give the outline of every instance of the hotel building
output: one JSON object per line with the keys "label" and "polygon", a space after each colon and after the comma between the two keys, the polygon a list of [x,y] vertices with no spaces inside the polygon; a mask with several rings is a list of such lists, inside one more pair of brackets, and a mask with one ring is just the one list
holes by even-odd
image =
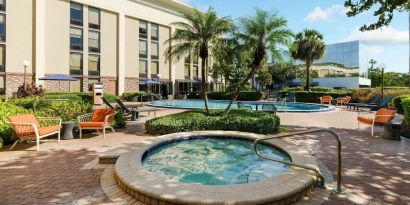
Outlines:
{"label": "hotel building", "polygon": [[[184,21],[180,12],[192,12],[193,8],[172,0],[24,0],[0,0],[0,93],[10,97],[23,82],[25,68],[21,62],[25,60],[31,63],[26,68],[27,83],[33,81],[37,84],[43,86],[47,92],[88,92],[91,84],[95,82],[101,82],[104,88],[104,92],[119,95],[125,92],[138,92],[146,89],[146,81],[150,79],[161,82],[160,86],[161,94],[174,96],[179,93],[192,91],[195,87],[196,82],[200,81],[201,63],[196,54],[188,55],[179,61],[175,59],[167,59],[164,53],[169,44],[165,43],[170,37],[176,28],[172,26],[173,22]],[[53,74],[63,74],[79,79],[71,82],[42,81],[38,79]]]}

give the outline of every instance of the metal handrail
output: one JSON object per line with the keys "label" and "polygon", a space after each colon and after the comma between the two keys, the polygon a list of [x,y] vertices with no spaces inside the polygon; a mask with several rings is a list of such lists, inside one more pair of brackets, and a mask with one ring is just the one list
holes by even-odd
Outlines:
{"label": "metal handrail", "polygon": [[259,157],[263,159],[281,163],[285,164],[310,170],[314,172],[319,175],[321,183],[321,187],[325,189],[325,182],[324,178],[319,171],[315,168],[308,166],[296,163],[280,160],[269,157],[263,156],[259,151],[257,148],[257,144],[262,141],[263,141],[280,138],[291,137],[296,135],[311,134],[311,133],[324,132],[330,133],[333,137],[334,136],[337,142],[337,186],[334,191],[337,193],[342,193],[341,182],[342,177],[341,170],[341,142],[339,137],[335,131],[328,129],[314,129],[312,130],[296,132],[288,134],[281,135],[264,138],[258,139],[254,141],[254,143],[253,147],[255,152]]}

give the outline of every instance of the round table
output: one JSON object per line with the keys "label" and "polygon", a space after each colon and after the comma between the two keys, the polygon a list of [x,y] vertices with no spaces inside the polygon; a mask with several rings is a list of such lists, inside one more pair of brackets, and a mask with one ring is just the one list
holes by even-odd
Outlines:
{"label": "round table", "polygon": [[76,127],[76,123],[73,121],[69,121],[67,122],[62,122],[62,124],[61,139],[66,140],[72,139],[74,138],[73,134],[75,130],[74,128]]}
{"label": "round table", "polygon": [[383,138],[395,140],[400,140],[400,130],[402,125],[401,123],[389,122],[391,123],[386,123],[383,125],[384,129]]}

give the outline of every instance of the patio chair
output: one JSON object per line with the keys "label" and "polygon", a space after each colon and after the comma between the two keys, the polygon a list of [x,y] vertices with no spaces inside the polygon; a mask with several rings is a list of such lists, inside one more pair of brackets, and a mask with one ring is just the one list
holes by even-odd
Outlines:
{"label": "patio chair", "polygon": [[[11,126],[18,139],[11,147],[9,150],[12,150],[17,143],[25,141],[29,141],[36,140],[36,150],[39,151],[40,149],[40,139],[56,134],[58,134],[58,142],[60,142],[60,138],[61,118],[35,117],[31,114],[23,114],[25,115],[8,116],[8,122]],[[43,121],[49,121],[50,123],[54,122],[51,126],[41,126],[38,120]]]}
{"label": "patio chair", "polygon": [[237,102],[238,109],[252,110],[252,107],[248,105],[246,105],[241,102]]}
{"label": "patio chair", "polygon": [[329,103],[327,104],[331,105],[332,101],[333,98],[331,96],[327,95],[325,96],[320,97],[320,100],[321,104]]}
{"label": "patio chair", "polygon": [[287,98],[288,102],[296,102],[296,93],[288,93],[288,97]]}
{"label": "patio chair", "polygon": [[102,98],[103,102],[107,105],[105,106],[111,109],[115,109],[114,110],[116,109],[110,104],[112,103],[109,103],[107,99],[103,97]]}
{"label": "patio chair", "polygon": [[377,126],[384,125],[382,124],[388,123],[395,117],[396,113],[396,111],[383,108],[381,109],[380,109],[376,112],[362,112],[358,113],[357,119],[358,123],[358,129],[360,128],[360,124],[363,124],[371,126],[371,135],[374,136],[374,127]]}
{"label": "patio chair", "polygon": [[359,108],[370,108],[371,112],[372,111],[378,110],[382,108],[386,108],[388,107],[388,103],[394,98],[391,96],[389,96],[385,98],[384,97],[383,101],[382,101],[378,104],[358,104],[355,106],[357,111],[359,111]]}
{"label": "patio chair", "polygon": [[350,102],[351,98],[351,96],[344,96],[346,97],[338,98],[337,97],[336,104],[336,105],[340,105],[341,106],[346,105]]}
{"label": "patio chair", "polygon": [[103,130],[103,138],[105,138],[105,130],[108,128],[115,132],[114,128],[112,127],[113,119],[115,115],[115,110],[113,109],[96,109],[91,113],[79,116],[78,119],[78,126],[80,133],[80,138],[82,138],[82,130],[97,130],[98,134],[99,133],[101,132],[98,130]]}
{"label": "patio chair", "polygon": [[276,115],[277,109],[275,105],[273,104],[263,104],[262,107],[262,111],[266,112],[270,112],[274,114],[275,115]]}
{"label": "patio chair", "polygon": [[[373,97],[371,101],[370,100],[369,104],[375,104],[375,106],[380,99],[381,97],[380,95],[376,95],[378,96]],[[361,104],[365,104],[363,103],[347,103],[347,108],[351,109],[353,106],[353,109],[356,109],[355,107],[357,106],[355,105]]]}
{"label": "patio chair", "polygon": [[116,101],[122,113],[124,113],[125,116],[131,115],[133,112],[137,111],[138,106],[126,106],[121,100],[117,99],[114,101]]}

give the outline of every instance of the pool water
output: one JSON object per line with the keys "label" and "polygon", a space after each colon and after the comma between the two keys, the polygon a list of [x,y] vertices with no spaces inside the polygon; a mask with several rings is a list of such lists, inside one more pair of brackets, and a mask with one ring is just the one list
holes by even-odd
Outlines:
{"label": "pool water", "polygon": [[[328,111],[334,108],[318,104],[306,103],[287,103],[286,105],[279,103],[275,103],[276,108],[280,112],[313,112]],[[151,103],[150,105],[160,107],[176,108],[195,109],[204,109],[204,101],[200,100],[169,100],[165,101],[156,101]],[[210,109],[224,109],[229,105],[229,101],[210,100],[208,105]],[[262,104],[271,104],[274,102],[243,102],[244,105],[252,107],[252,110],[256,110],[258,103],[258,109],[262,109]],[[237,109],[237,103],[233,103],[232,106],[233,109]]]}
{"label": "pool water", "polygon": [[[246,140],[227,138],[200,138],[198,139],[191,139],[164,145],[155,149],[145,156],[142,163],[144,168],[149,171],[167,178],[172,181],[208,185],[221,185],[242,184],[260,181],[273,176],[279,175],[288,169],[288,165],[260,159],[254,152],[253,147],[253,142]],[[269,156],[281,160],[290,161],[289,157],[277,149],[264,145],[257,145],[263,155]]]}

